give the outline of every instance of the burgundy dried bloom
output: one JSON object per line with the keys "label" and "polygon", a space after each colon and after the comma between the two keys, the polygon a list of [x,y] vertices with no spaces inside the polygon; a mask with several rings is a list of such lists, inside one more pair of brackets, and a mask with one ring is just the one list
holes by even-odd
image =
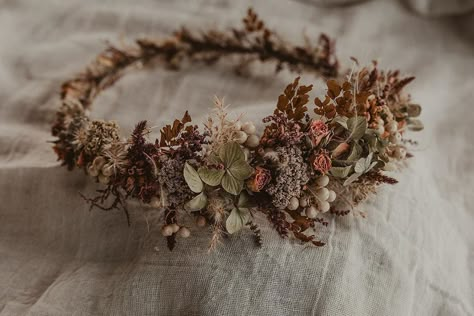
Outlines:
{"label": "burgundy dried bloom", "polygon": [[323,174],[325,174],[328,172],[332,165],[331,159],[327,152],[324,151],[314,156],[312,163],[313,168]]}
{"label": "burgundy dried bloom", "polygon": [[270,171],[262,167],[258,166],[255,170],[254,176],[247,181],[247,185],[250,190],[254,192],[260,192],[271,180],[271,175]]}

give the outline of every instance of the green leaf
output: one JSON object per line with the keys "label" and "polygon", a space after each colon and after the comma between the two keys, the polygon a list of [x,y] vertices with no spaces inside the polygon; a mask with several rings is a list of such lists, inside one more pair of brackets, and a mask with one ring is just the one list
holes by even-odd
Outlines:
{"label": "green leaf", "polygon": [[203,183],[198,173],[191,165],[186,162],[184,168],[183,174],[186,182],[191,190],[196,193],[200,193],[203,189]]}
{"label": "green leaf", "polygon": [[234,208],[231,212],[227,218],[226,223],[226,228],[229,234],[232,234],[239,231],[240,230],[245,226],[248,221],[250,217],[250,212],[246,209],[242,209]]}
{"label": "green leaf", "polygon": [[219,152],[219,156],[227,168],[231,166],[234,162],[242,160],[245,160],[245,155],[239,144],[235,142],[225,143],[220,149]]}
{"label": "green leaf", "polygon": [[198,169],[198,173],[203,182],[211,186],[216,186],[220,184],[223,176],[225,172],[225,170],[212,169],[205,167],[201,167]]}
{"label": "green leaf", "polygon": [[346,117],[340,116],[336,116],[332,121],[337,123],[342,126],[346,129],[348,129],[348,123],[347,125],[348,118]]}
{"label": "green leaf", "polygon": [[200,194],[196,196],[185,204],[185,208],[191,211],[195,211],[203,209],[207,204],[207,196],[203,193],[205,192],[201,192]]}
{"label": "green leaf", "polygon": [[346,178],[350,173],[352,169],[352,166],[349,166],[345,167],[333,167],[330,169],[330,173],[335,177],[340,178]]}
{"label": "green leaf", "polygon": [[242,191],[243,187],[243,181],[237,179],[227,172],[223,176],[221,184],[224,190],[231,194],[236,195],[237,195]]}
{"label": "green leaf", "polygon": [[351,161],[355,161],[359,159],[361,154],[362,154],[363,150],[361,146],[357,143],[354,143],[353,147],[352,145],[352,149],[351,152],[347,158],[347,160]]}
{"label": "green leaf", "polygon": [[367,121],[365,117],[363,116],[356,116],[348,119],[347,123],[348,129],[351,133],[350,138],[357,140],[363,137],[366,131],[367,127]]}
{"label": "green leaf", "polygon": [[244,160],[239,160],[235,162],[228,168],[228,172],[230,172],[236,179],[240,180],[244,180],[248,178],[252,175],[253,171],[253,170],[248,163]]}
{"label": "green leaf", "polygon": [[252,206],[249,200],[249,196],[247,192],[246,191],[242,191],[240,195],[239,194],[239,199],[237,205],[240,208],[248,208]]}
{"label": "green leaf", "polygon": [[349,178],[346,179],[343,185],[346,186],[352,183],[358,179],[358,177],[362,174],[355,172],[357,173],[352,174]]}

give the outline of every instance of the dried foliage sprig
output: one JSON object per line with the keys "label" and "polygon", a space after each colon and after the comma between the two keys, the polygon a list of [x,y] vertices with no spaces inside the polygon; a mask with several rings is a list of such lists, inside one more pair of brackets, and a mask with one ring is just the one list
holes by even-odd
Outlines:
{"label": "dried foliage sprig", "polygon": [[[198,227],[208,226],[213,230],[209,249],[214,249],[223,237],[234,234],[245,228],[251,230],[258,245],[262,244],[261,232],[256,223],[256,216],[261,213],[282,237],[292,237],[304,243],[322,247],[325,243],[316,237],[318,230],[328,226],[327,215],[339,216],[365,214],[356,209],[360,203],[375,193],[380,184],[396,184],[397,180],[383,173],[394,169],[410,156],[404,145],[411,142],[402,138],[407,130],[421,130],[423,124],[417,119],[422,107],[411,102],[404,88],[414,77],[401,77],[398,71],[380,71],[376,63],[368,67],[357,67],[345,76],[340,76],[332,40],[322,34],[317,45],[290,45],[274,32],[250,9],[241,27],[222,31],[195,32],[183,27],[171,37],[161,40],[139,39],[134,47],[123,48],[108,47],[85,72],[63,84],[61,96],[62,103],[51,132],[57,137],[53,147],[59,158],[70,169],[78,167],[105,186],[95,198],[82,197],[92,206],[105,210],[122,209],[129,219],[126,203],[127,199],[137,199],[149,206],[162,216],[161,234],[166,237],[169,249],[175,248],[177,237],[188,238],[192,232],[182,222],[185,215],[193,214]],[[214,112],[210,114],[203,130],[193,124],[189,113],[162,128],[159,139],[149,140],[150,129],[146,121],[139,122],[128,139],[121,139],[118,124],[89,118],[87,112],[96,96],[114,83],[128,67],[159,62],[172,69],[179,69],[187,61],[211,64],[226,56],[239,56],[246,60],[241,65],[248,65],[249,60],[275,61],[277,71],[285,67],[293,71],[310,70],[327,79],[325,95],[311,100],[312,85],[302,85],[299,76],[283,90],[272,114],[262,119],[265,129],[260,134],[253,122],[242,122],[240,117],[231,120],[224,102],[216,98]]]}

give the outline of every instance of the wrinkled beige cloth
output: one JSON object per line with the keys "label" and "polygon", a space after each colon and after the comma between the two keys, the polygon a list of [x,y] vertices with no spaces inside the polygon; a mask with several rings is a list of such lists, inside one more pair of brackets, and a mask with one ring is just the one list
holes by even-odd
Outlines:
{"label": "wrinkled beige cloth", "polygon": [[[452,19],[424,19],[411,14],[399,2],[375,1],[339,8],[319,8],[306,2],[262,1],[255,6],[269,25],[295,41],[301,41],[301,30],[314,39],[321,30],[336,38],[341,62],[350,67],[349,56],[357,56],[362,63],[378,58],[384,67],[400,67],[403,72],[416,75],[417,79],[409,88],[414,99],[424,106],[425,131],[414,136],[420,143],[406,169],[393,175],[400,181],[399,185],[382,188],[376,198],[360,207],[369,214],[366,219],[351,216],[330,220],[329,228],[321,229],[320,237],[328,243],[324,248],[305,247],[280,238],[267,225],[262,225],[263,248],[254,248],[250,233],[246,233],[226,239],[215,252],[207,254],[209,232],[192,228],[193,239],[180,240],[175,251],[169,252],[156,230],[148,234],[142,206],[131,204],[132,226],[128,228],[123,213],[90,211],[77,192],[91,194],[99,187],[79,171],[71,172],[59,167],[47,141],[52,140],[48,130],[57,108],[60,83],[82,69],[103,47],[106,40],[118,42],[120,35],[130,39],[140,35],[165,35],[184,24],[194,27],[237,25],[250,2],[204,0],[200,1],[57,1],[0,1],[0,315],[376,315],[474,315],[474,153],[473,130],[474,14]],[[119,120],[125,136],[137,121],[146,119],[159,127],[189,109],[199,123],[211,106],[213,94],[226,97],[236,113],[246,112],[249,119],[257,119],[272,111],[277,96],[294,75],[285,72],[275,77],[266,66],[255,65],[249,78],[236,77],[226,62],[212,68],[193,66],[178,73],[157,69],[131,73],[98,98],[93,117]],[[321,92],[324,85],[310,74],[303,74],[302,82],[315,84]]]}

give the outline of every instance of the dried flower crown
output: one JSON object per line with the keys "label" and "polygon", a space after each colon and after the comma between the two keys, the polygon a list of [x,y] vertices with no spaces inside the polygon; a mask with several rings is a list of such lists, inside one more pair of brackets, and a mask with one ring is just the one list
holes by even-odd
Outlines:
{"label": "dried flower crown", "polygon": [[[95,198],[83,197],[92,205],[105,210],[123,209],[129,221],[125,200],[137,199],[149,205],[162,215],[161,233],[167,237],[169,249],[174,247],[177,236],[188,237],[191,231],[179,222],[183,213],[195,215],[197,227],[212,227],[211,249],[223,235],[235,233],[246,226],[253,231],[257,242],[261,244],[260,231],[254,219],[255,214],[262,213],[281,236],[287,237],[291,234],[300,241],[318,246],[325,245],[313,233],[318,225],[327,226],[323,213],[342,216],[355,211],[354,207],[369,196],[381,183],[396,184],[396,180],[384,174],[384,170],[392,170],[409,156],[406,146],[411,141],[403,139],[406,129],[421,130],[423,125],[416,118],[421,112],[420,106],[411,103],[409,95],[403,93],[403,89],[414,77],[400,78],[398,71],[390,72],[378,71],[377,64],[340,75],[332,41],[325,35],[321,35],[317,46],[294,46],[285,42],[264,24],[250,8],[242,28],[195,33],[183,28],[170,38],[160,41],[141,39],[136,41],[136,46],[123,49],[109,47],[81,74],[62,85],[62,104],[51,132],[57,139],[53,145],[59,159],[71,169],[77,166],[105,186]],[[131,136],[125,140],[120,137],[116,122],[89,119],[87,112],[96,96],[114,83],[127,68],[159,62],[172,69],[178,69],[185,60],[210,64],[229,54],[245,58],[238,70],[255,60],[276,62],[278,72],[285,67],[292,71],[310,70],[327,79],[327,91],[323,98],[315,98],[313,112],[308,109],[312,85],[301,85],[298,77],[280,94],[274,113],[262,119],[266,127],[260,134],[252,122],[242,123],[240,119],[230,119],[222,102],[216,98],[214,111],[209,117],[202,131],[192,123],[187,111],[183,118],[161,128],[161,137],[154,142],[146,140],[150,130],[145,120],[137,124]]]}

